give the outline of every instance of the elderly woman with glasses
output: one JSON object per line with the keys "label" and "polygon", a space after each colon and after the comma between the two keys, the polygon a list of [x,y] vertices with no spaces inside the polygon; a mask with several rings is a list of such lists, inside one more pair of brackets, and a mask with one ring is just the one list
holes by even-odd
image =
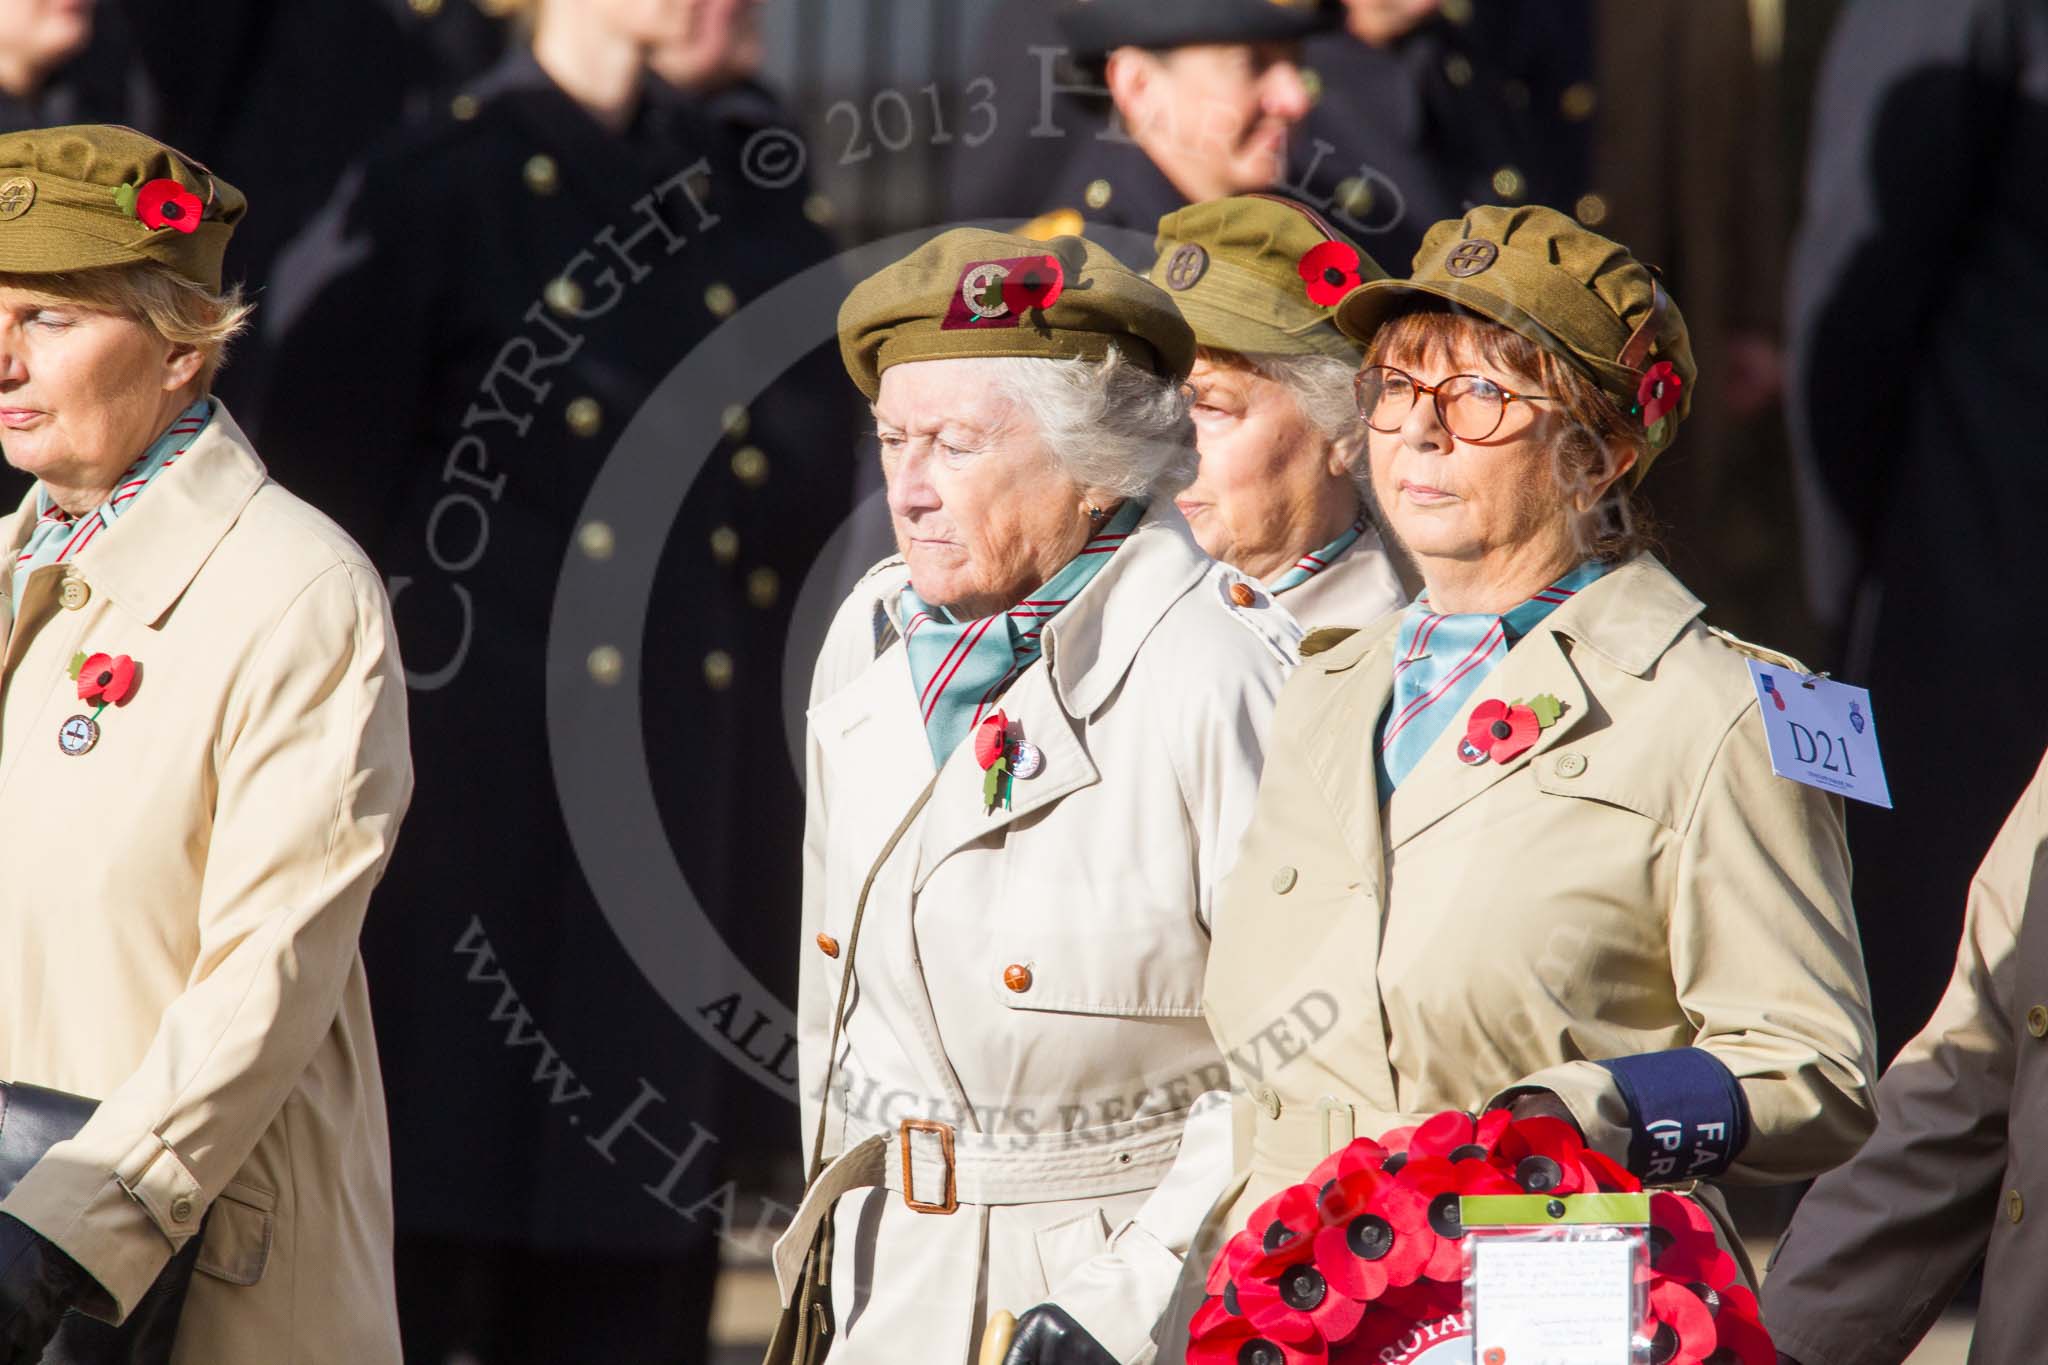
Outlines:
{"label": "elderly woman with glasses", "polygon": [[814,1181],[780,1251],[830,1266],[831,1362],[970,1361],[987,1317],[1021,1315],[1008,1365],[1112,1365],[1147,1358],[1192,1233],[1228,1169],[1228,1107],[1190,1113],[1224,1071],[1200,1009],[1213,894],[1255,798],[1267,723],[1299,634],[1288,615],[1202,551],[1173,503],[1197,463],[1183,383],[1195,341],[1168,296],[1091,243],[962,229],[946,233],[854,288],[839,316],[842,356],[872,407],[899,554],[859,581],[835,619],[816,669],[809,728],[799,1060]]}
{"label": "elderly woman with glasses", "polygon": [[1400,608],[1409,596],[1368,506],[1362,429],[1354,407],[1353,380],[1364,349],[1334,326],[1334,307],[1353,285],[1385,274],[1363,251],[1302,205],[1271,196],[1246,195],[1194,205],[1160,219],[1151,279],[1171,293],[1199,342],[1190,381],[1201,462],[1196,481],[1175,500],[1206,551],[1262,583],[1304,625],[1365,625]]}
{"label": "elderly woman with glasses", "polygon": [[1358,632],[1312,634],[1279,708],[1256,814],[1220,894],[1205,1004],[1227,1058],[1247,1057],[1276,1000],[1325,989],[1338,1001],[1337,1022],[1285,1068],[1238,1079],[1248,1095],[1233,1227],[1283,1184],[1299,1181],[1336,1146],[1448,1109],[1512,1108],[1569,1119],[1591,1145],[1652,1183],[1796,1181],[1843,1161],[1870,1130],[1873,1045],[1838,797],[1774,775],[1748,659],[1798,666],[1708,627],[1699,603],[1650,552],[1635,488],[1685,416],[1695,374],[1683,320],[1650,271],[1621,248],[1545,208],[1481,208],[1431,229],[1408,281],[1367,282],[1344,300],[1337,321],[1370,349],[1357,385],[1378,505],[1419,568],[1425,590],[1402,614]]}

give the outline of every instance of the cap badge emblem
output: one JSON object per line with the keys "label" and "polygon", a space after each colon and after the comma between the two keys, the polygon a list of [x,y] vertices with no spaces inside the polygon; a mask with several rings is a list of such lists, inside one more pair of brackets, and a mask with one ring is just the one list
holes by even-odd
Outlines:
{"label": "cap badge emblem", "polygon": [[1483,239],[1466,239],[1457,244],[1445,258],[1445,270],[1452,276],[1462,278],[1473,276],[1487,270],[1498,260],[1499,248],[1497,244]]}

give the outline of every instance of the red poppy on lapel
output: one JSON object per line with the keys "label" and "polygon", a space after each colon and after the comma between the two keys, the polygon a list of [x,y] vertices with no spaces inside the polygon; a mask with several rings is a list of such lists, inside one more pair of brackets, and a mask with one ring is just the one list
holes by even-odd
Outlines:
{"label": "red poppy on lapel", "polygon": [[122,705],[132,694],[136,681],[137,665],[129,655],[111,656],[104,653],[96,653],[85,660],[77,675],[79,699],[84,702],[97,702],[103,705]]}
{"label": "red poppy on lapel", "polygon": [[1481,702],[1468,719],[1467,732],[1457,751],[1461,761],[1477,766],[1489,760],[1498,763],[1507,763],[1532,747],[1541,733],[1542,725],[1536,712],[1528,706],[1515,705],[1495,699]]}

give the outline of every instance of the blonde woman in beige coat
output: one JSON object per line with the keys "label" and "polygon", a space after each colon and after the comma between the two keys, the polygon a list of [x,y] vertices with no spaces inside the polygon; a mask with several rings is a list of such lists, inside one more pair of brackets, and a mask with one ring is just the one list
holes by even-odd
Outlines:
{"label": "blonde woman in beige coat", "polygon": [[35,1361],[66,1307],[114,1322],[128,1316],[176,1252],[201,1240],[171,1359],[181,1362],[397,1362],[399,1349],[390,1260],[391,1216],[384,1105],[357,934],[410,794],[404,691],[382,587],[363,555],[323,517],[276,485],[208,384],[247,308],[219,288],[220,252],[243,208],[240,194],[187,159],[128,129],[81,128],[0,137],[0,447],[37,482],[7,525],[0,675],[0,1079],[73,1093],[99,1103],[77,1136],[50,1147],[0,1204],[0,1361]]}
{"label": "blonde woman in beige coat", "polygon": [[[832,1362],[972,1361],[988,1317],[1006,1311],[1022,1319],[1008,1365],[1096,1365],[1148,1361],[1189,1239],[1229,1166],[1228,1108],[1195,1106],[1224,1076],[1199,1006],[1211,899],[1254,798],[1268,717],[1296,638],[1291,618],[1201,551],[1170,499],[1191,474],[1195,456],[1181,392],[1194,342],[1166,296],[1092,245],[964,229],[945,234],[855,289],[841,313],[842,352],[874,409],[892,522],[903,553],[867,574],[841,608],[817,666],[811,709],[800,1045],[807,1149],[824,1105],[824,1165],[778,1254],[785,1287],[822,1219],[834,1221]],[[833,1014],[852,971],[843,1033]]]}
{"label": "blonde woman in beige coat", "polygon": [[1409,281],[1368,284],[1344,301],[1339,322],[1372,345],[1358,384],[1375,489],[1390,526],[1419,564],[1426,591],[1403,615],[1360,632],[1311,636],[1280,704],[1257,811],[1219,897],[1205,1005],[1226,1056],[1243,1057],[1278,1002],[1323,989],[1337,1000],[1337,1024],[1288,1065],[1258,1076],[1240,1068],[1239,1180],[1214,1228],[1232,1232],[1257,1204],[1341,1145],[1442,1111],[1503,1105],[1569,1119],[1592,1145],[1654,1184],[1799,1180],[1848,1158],[1872,1127],[1873,1042],[1838,798],[1773,775],[1747,661],[1756,651],[1706,626],[1700,602],[1642,547],[1631,489],[1681,421],[1694,377],[1682,319],[1649,271],[1619,247],[1549,210],[1482,208],[1431,229]]}

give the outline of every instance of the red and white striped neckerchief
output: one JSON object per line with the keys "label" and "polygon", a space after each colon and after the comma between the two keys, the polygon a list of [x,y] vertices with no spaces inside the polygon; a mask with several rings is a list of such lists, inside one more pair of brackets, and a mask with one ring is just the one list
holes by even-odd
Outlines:
{"label": "red and white striped neckerchief", "polygon": [[1041,631],[1087,584],[1126,540],[1144,513],[1145,503],[1130,498],[1101,531],[1094,533],[1075,557],[1045,584],[1009,610],[976,620],[957,622],[942,608],[929,605],[906,585],[896,603],[912,679],[935,764],[940,766],[1014,680],[1041,656]]}
{"label": "red and white striped neckerchief", "polygon": [[1328,544],[1313,552],[1304,555],[1268,585],[1270,591],[1277,596],[1314,578],[1335,563],[1362,535],[1367,527],[1365,518],[1362,512],[1349,528]]}
{"label": "red and white striped neckerchief", "polygon": [[202,398],[183,411],[127,470],[105,502],[91,512],[75,519],[56,505],[42,485],[37,488],[37,521],[15,562],[12,577],[13,599],[18,604],[30,575],[41,566],[75,561],[103,530],[115,522],[150,483],[187,451],[211,419],[214,408],[211,398]]}
{"label": "red and white striped neckerchief", "polygon": [[1590,560],[1503,615],[1434,613],[1426,592],[1404,610],[1398,637],[1392,699],[1381,723],[1378,752],[1382,795],[1391,792],[1414,768],[1438,736],[1464,709],[1475,691],[1519,639],[1606,571],[1607,565]]}

